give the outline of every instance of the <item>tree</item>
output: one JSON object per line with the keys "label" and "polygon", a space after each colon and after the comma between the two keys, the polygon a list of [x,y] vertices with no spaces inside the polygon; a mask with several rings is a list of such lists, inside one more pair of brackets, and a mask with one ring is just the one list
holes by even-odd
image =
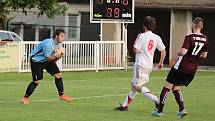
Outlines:
{"label": "tree", "polygon": [[0,29],[5,29],[6,27],[7,18],[7,14],[9,14],[9,11],[18,11],[20,10],[27,15],[27,10],[29,10],[33,8],[37,8],[39,10],[38,15],[38,17],[43,15],[45,14],[48,16],[46,17],[52,18],[56,15],[61,15],[65,14],[65,13],[68,9],[66,5],[65,4],[61,4],[61,1],[59,0],[0,0]]}

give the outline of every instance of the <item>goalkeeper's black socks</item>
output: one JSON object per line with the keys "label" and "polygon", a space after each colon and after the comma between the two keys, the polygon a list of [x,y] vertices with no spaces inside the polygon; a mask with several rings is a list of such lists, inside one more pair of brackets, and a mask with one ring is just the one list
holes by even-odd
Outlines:
{"label": "goalkeeper's black socks", "polygon": [[64,88],[62,78],[55,78],[55,84],[57,88],[59,95],[60,96],[64,94]]}
{"label": "goalkeeper's black socks", "polygon": [[33,81],[31,82],[30,82],[25,93],[25,96],[24,97],[28,98],[34,91],[38,84]]}

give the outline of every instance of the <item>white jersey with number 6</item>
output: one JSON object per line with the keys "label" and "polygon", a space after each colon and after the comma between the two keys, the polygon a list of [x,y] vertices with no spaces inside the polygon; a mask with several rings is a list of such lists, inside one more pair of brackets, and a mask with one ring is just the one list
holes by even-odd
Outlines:
{"label": "white jersey with number 6", "polygon": [[140,52],[135,54],[135,65],[141,66],[145,68],[153,68],[153,61],[154,53],[156,48],[160,51],[164,50],[165,49],[165,45],[163,44],[162,40],[159,36],[155,34],[150,31],[148,31],[144,33],[140,33],[137,37],[136,39],[133,47],[137,49]]}

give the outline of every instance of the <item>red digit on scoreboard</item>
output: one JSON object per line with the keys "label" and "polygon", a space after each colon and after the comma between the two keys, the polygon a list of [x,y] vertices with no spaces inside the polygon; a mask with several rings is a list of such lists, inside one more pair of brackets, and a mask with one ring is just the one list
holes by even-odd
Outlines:
{"label": "red digit on scoreboard", "polygon": [[120,9],[118,8],[113,8],[115,9],[111,8],[107,8],[107,17],[112,18],[112,17],[116,18],[116,19],[120,17]]}
{"label": "red digit on scoreboard", "polygon": [[107,17],[111,17],[110,18],[112,17],[112,12],[113,12],[112,8],[107,8]]}
{"label": "red digit on scoreboard", "polygon": [[119,18],[120,16],[120,9],[119,8],[115,8],[114,11],[114,18]]}

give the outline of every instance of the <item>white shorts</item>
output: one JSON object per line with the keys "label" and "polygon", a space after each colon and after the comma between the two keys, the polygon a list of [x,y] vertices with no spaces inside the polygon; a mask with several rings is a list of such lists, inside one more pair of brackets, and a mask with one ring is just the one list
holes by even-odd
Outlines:
{"label": "white shorts", "polygon": [[140,86],[147,83],[148,81],[149,83],[149,76],[152,70],[151,68],[144,68],[140,66],[136,65],[134,67],[134,76],[132,82],[134,87],[135,86]]}

